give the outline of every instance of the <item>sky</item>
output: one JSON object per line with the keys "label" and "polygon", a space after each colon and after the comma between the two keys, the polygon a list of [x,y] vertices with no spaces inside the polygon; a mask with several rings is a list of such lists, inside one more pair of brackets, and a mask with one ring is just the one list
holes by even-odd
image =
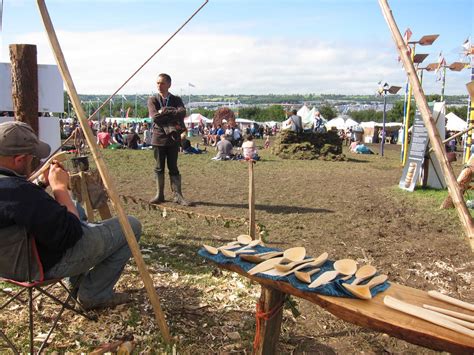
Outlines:
{"label": "sky", "polygon": [[[375,94],[379,81],[399,86],[405,86],[406,74],[399,62],[395,45],[377,0],[210,0],[205,7],[121,90],[120,94],[144,94],[156,91],[156,74],[163,72],[170,74],[173,80],[171,91],[178,95],[199,94],[341,94],[366,95]],[[180,25],[202,4],[204,0],[45,0],[61,46],[77,90],[81,94],[111,94],[157,50]],[[443,52],[447,63],[463,60],[461,44],[474,32],[474,0],[388,0],[401,34],[409,27],[415,41],[428,34],[441,35],[432,46],[417,46],[416,52],[430,54],[422,65],[438,61],[439,52]],[[0,62],[9,62],[9,44],[37,44],[38,64],[55,63],[35,0],[3,0],[3,16],[0,46]],[[470,79],[470,70],[466,69],[458,73],[447,70],[445,94],[450,95],[467,95],[465,85]],[[441,86],[434,73],[424,72],[423,86],[426,94],[440,94]]]}

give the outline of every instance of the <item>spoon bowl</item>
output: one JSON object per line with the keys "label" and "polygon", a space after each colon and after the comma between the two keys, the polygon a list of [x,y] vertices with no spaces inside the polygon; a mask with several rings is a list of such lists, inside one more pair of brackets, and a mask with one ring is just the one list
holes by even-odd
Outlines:
{"label": "spoon bowl", "polygon": [[283,258],[282,262],[287,262],[300,261],[304,259],[306,255],[306,249],[303,247],[295,247],[285,250],[283,255],[284,259]]}
{"label": "spoon bowl", "polygon": [[357,269],[357,262],[351,259],[340,259],[342,260],[337,260],[334,264],[334,270],[338,271],[340,274],[347,275],[352,275],[356,273]]}
{"label": "spoon bowl", "polygon": [[365,265],[360,268],[359,268],[355,274],[355,280],[350,284],[353,285],[357,285],[361,282],[369,278],[374,276],[376,272],[377,271],[375,267],[371,265]]}
{"label": "spoon bowl", "polygon": [[248,244],[253,240],[251,236],[243,234],[244,235],[239,235],[237,238],[237,242],[244,245]]}

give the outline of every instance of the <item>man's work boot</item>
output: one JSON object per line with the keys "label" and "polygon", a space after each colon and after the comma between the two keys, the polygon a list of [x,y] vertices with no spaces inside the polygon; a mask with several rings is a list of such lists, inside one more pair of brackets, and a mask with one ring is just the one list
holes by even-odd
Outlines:
{"label": "man's work boot", "polygon": [[181,188],[181,175],[170,175],[171,189],[174,195],[174,197],[173,202],[174,202],[183,206],[191,206],[195,205],[193,203],[186,200],[184,198],[182,195]]}
{"label": "man's work boot", "polygon": [[114,293],[112,297],[106,300],[98,302],[93,301],[89,301],[78,299],[82,306],[86,311],[91,310],[107,308],[113,308],[119,305],[131,302],[131,296],[127,293]]}
{"label": "man's work boot", "polygon": [[163,173],[159,174],[156,174],[156,189],[157,187],[156,196],[148,202],[151,204],[159,204],[165,202],[164,196],[165,178]]}

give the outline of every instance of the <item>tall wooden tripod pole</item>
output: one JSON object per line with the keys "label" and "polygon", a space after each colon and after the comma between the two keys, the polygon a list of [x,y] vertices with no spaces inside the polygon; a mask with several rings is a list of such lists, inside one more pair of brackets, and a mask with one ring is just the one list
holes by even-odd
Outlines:
{"label": "tall wooden tripod pole", "polygon": [[473,222],[458,185],[453,170],[449,164],[445,150],[438,132],[436,126],[420,83],[413,63],[407,54],[406,45],[398,28],[387,0],[378,0],[394,40],[413,89],[415,99],[428,132],[429,138],[433,149],[442,169],[448,187],[449,193],[457,210],[460,219],[470,243],[472,251],[474,249],[474,227]]}
{"label": "tall wooden tripod pole", "polygon": [[254,163],[253,159],[248,161],[249,169],[249,235],[253,238],[251,239],[256,239],[256,234],[255,211],[255,194],[254,171]]}
{"label": "tall wooden tripod pole", "polygon": [[60,46],[49,15],[44,0],[37,0],[38,7],[57,63],[68,92],[89,146],[106,189],[117,214],[129,246],[138,268],[154,310],[156,320],[161,331],[163,338],[167,343],[171,343],[171,339],[166,321],[160,303],[159,299],[150,276],[148,272],[133,232],[107,168],[95,141],[93,134],[87,123],[87,119],[85,113],[82,108],[80,101]]}

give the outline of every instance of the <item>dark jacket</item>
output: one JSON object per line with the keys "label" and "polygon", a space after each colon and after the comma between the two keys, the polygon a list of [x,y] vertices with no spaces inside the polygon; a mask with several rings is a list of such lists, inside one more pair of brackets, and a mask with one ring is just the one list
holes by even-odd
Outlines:
{"label": "dark jacket", "polygon": [[[162,102],[160,94],[158,94],[149,98],[147,104],[149,112],[149,117],[153,119],[153,131],[151,144],[154,146],[165,146],[180,145],[180,134],[170,134],[170,133],[176,125],[182,127],[184,130],[184,118],[186,113],[183,102],[180,97],[170,94],[167,102]],[[165,107],[179,109],[179,110],[171,109],[167,110]],[[165,112],[159,112],[160,110]]]}
{"label": "dark jacket", "polygon": [[35,237],[38,252],[45,272],[57,263],[62,257],[66,250],[72,247],[83,235],[81,224],[78,218],[55,200],[41,188],[34,184],[29,182],[23,177],[8,169],[0,168],[0,175],[7,176],[0,178],[0,229],[15,225],[24,226],[29,234]]}

